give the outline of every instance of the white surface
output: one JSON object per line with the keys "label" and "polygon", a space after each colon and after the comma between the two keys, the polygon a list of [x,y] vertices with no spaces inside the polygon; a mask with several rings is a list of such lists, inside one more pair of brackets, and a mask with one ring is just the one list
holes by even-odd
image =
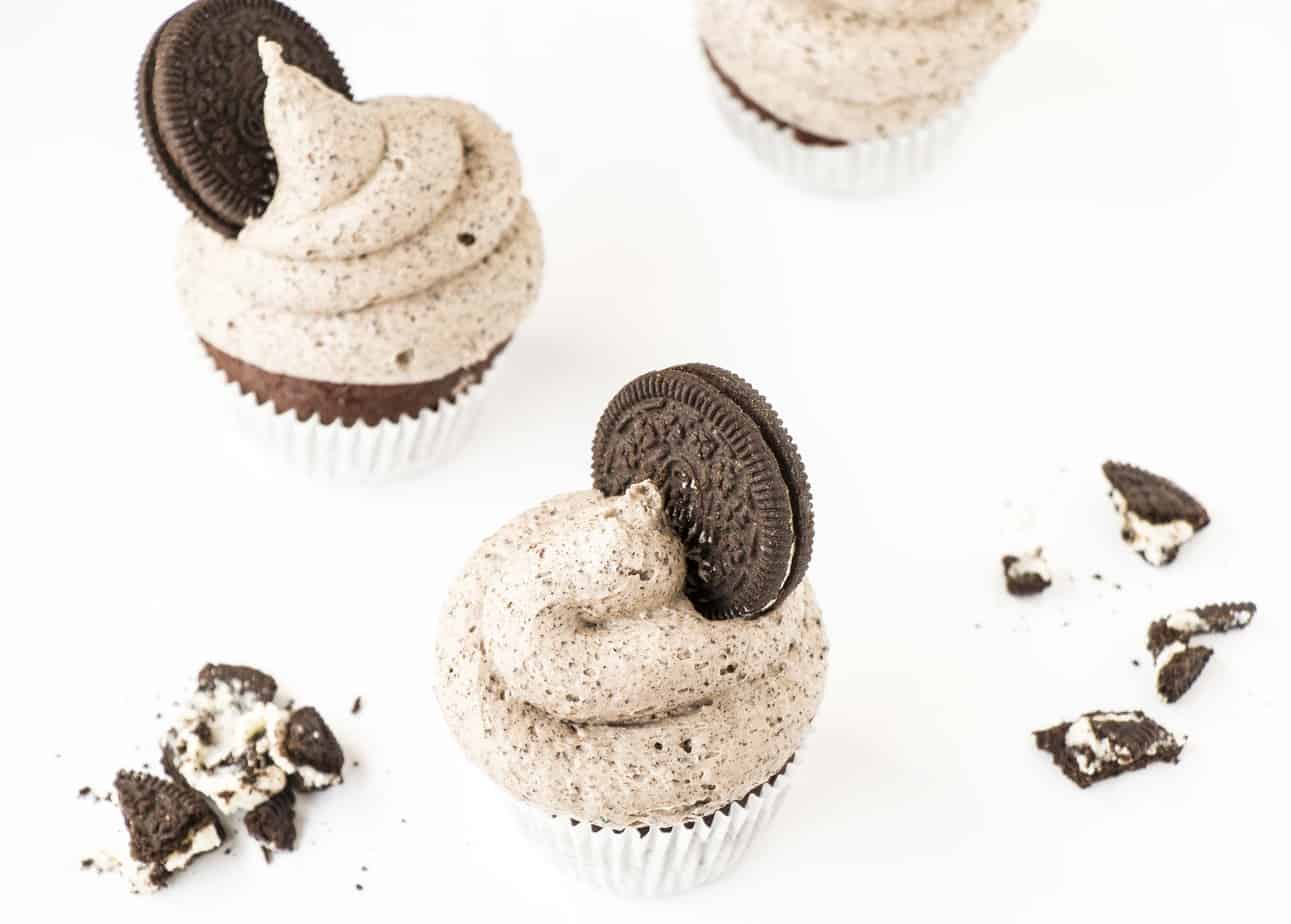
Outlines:
{"label": "white surface", "polygon": [[[10,3],[3,32],[4,334],[0,341],[5,407],[3,574],[6,836],[0,843],[5,919],[27,906],[98,921],[212,921],[309,907],[309,919],[660,921],[1063,921],[1152,919],[1286,921],[1286,614],[1286,229],[1291,10],[1269,0],[1051,0],[1033,33],[984,88],[953,163],[909,195],[860,206],[804,197],[764,173],[726,132],[704,88],[685,5],[569,0],[454,3],[300,0],[301,9],[334,41],[360,95],[439,92],[480,103],[516,134],[551,254],[546,292],[469,450],[435,478],[374,489],[327,488],[266,465],[225,427],[172,297],[170,255],[182,211],[155,177],[134,131],[131,93],[138,52],[175,1]],[[638,371],[690,359],[717,362],[750,377],[775,402],[803,447],[818,502],[816,583],[832,637],[833,675],[806,767],[775,828],[726,881],[663,905],[620,903],[533,866],[484,785],[458,758],[432,703],[426,669],[439,602],[455,572],[486,533],[542,497],[587,485],[592,427],[609,396]],[[206,857],[162,895],[144,899],[76,867],[115,825],[111,807],[76,801],[80,785],[106,785],[118,766],[153,762],[161,712],[206,659],[248,660],[275,673],[288,693],[321,708],[359,765],[339,790],[305,799],[301,849],[267,867],[243,837],[231,857]],[[1141,707],[1192,738],[1183,762],[1079,792],[1032,747],[1029,731],[1085,711]],[[1215,521],[1166,571],[1152,569],[1123,549],[1097,466],[1110,455],[1162,470],[1208,502]],[[1156,703],[1144,634],[1151,618],[1222,598],[1254,598],[1262,608],[1251,629],[1213,640],[1218,653],[1194,690],[1175,708]],[[1036,602],[1007,599],[998,557],[1044,544],[1057,583]]]}

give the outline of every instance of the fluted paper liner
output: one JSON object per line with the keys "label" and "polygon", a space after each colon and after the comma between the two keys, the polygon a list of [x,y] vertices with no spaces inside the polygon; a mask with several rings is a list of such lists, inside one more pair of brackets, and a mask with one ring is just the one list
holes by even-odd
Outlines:
{"label": "fluted paper liner", "polygon": [[669,827],[630,828],[619,830],[577,822],[566,816],[555,816],[529,804],[512,800],[517,822],[529,841],[566,873],[578,879],[626,897],[659,897],[678,894],[716,880],[738,864],[760,833],[769,828],[778,812],[799,759],[797,755],[780,774],[741,800],[729,804],[708,818]]}

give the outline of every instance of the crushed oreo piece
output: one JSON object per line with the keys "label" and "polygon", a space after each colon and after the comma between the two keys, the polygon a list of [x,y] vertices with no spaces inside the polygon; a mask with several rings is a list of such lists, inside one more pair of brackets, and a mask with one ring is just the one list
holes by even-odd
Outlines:
{"label": "crushed oreo piece", "polygon": [[1175,703],[1191,689],[1213,655],[1213,650],[1204,646],[1191,646],[1191,640],[1197,635],[1225,633],[1250,625],[1257,610],[1255,604],[1247,602],[1215,604],[1180,611],[1153,622],[1149,628],[1147,646],[1157,668],[1157,689],[1167,703]]}
{"label": "crushed oreo piece", "polygon": [[288,787],[268,801],[262,804],[247,814],[244,824],[249,834],[267,850],[293,850],[296,842],[295,805],[295,793],[292,788]]}
{"label": "crushed oreo piece", "polygon": [[1122,519],[1122,539],[1146,561],[1155,566],[1168,565],[1176,559],[1180,547],[1211,522],[1205,508],[1189,494],[1169,480],[1134,467],[1109,461],[1103,465],[1103,471],[1111,486],[1111,499]]}
{"label": "crushed oreo piece", "polygon": [[276,695],[277,689],[277,682],[272,676],[250,667],[219,664],[207,664],[200,671],[198,677],[198,690],[204,692],[212,692],[218,684],[226,684],[237,694],[250,693],[262,702],[272,702]]}
{"label": "crushed oreo piece", "polygon": [[1070,723],[1064,723],[1034,733],[1037,748],[1050,754],[1061,771],[1082,789],[1124,773],[1140,770],[1154,763],[1177,763],[1184,746],[1175,736],[1140,711],[1089,713]]}
{"label": "crushed oreo piece", "polygon": [[119,805],[130,837],[129,854],[138,866],[132,873],[132,886],[138,891],[152,891],[164,886],[174,873],[188,866],[195,857],[217,849],[223,843],[223,831],[217,818],[197,792],[176,783],[137,772],[121,771],[116,778],[115,785]]}
{"label": "crushed oreo piece", "polygon": [[339,781],[344,767],[344,755],[339,743],[316,709],[306,706],[292,713],[287,725],[284,746],[287,758],[296,765],[297,779],[301,788],[307,791],[325,788]]}
{"label": "crushed oreo piece", "polygon": [[1167,647],[1181,642],[1188,643],[1195,635],[1225,633],[1246,627],[1252,622],[1258,608],[1253,602],[1215,604],[1179,611],[1152,623],[1149,629],[1147,648],[1156,659]]}
{"label": "crushed oreo piece", "polygon": [[358,715],[363,706],[363,701],[361,696],[357,696],[354,700],[351,709],[351,715]]}
{"label": "crushed oreo piece", "polygon": [[1158,691],[1166,703],[1173,704],[1190,690],[1202,673],[1213,654],[1213,650],[1204,646],[1190,646],[1181,642],[1165,649],[1157,660],[1158,665],[1156,682]]}
{"label": "crushed oreo piece", "polygon": [[1002,560],[1007,590],[1011,595],[1020,597],[1033,596],[1041,593],[1052,585],[1052,578],[1050,570],[1041,548],[1037,548],[1031,553],[1021,556],[1006,555]]}

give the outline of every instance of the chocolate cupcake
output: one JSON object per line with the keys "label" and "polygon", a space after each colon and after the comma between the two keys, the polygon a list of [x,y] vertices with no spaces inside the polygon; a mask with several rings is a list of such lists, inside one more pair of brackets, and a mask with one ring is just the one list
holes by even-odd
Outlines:
{"label": "chocolate cupcake", "polygon": [[[722,875],[775,813],[796,771],[797,756],[822,698],[828,655],[820,608],[805,576],[811,545],[810,495],[796,450],[768,405],[740,379],[709,367],[680,367],[646,376],[627,386],[607,411],[596,438],[595,489],[554,497],[515,519],[480,547],[449,594],[437,644],[437,694],[447,722],[469,757],[509,794],[525,832],[574,875],[629,895],[676,893]],[[645,456],[633,451],[646,431],[667,435]],[[670,432],[654,425],[683,418]]]}
{"label": "chocolate cupcake", "polygon": [[[496,361],[537,298],[544,254],[537,218],[521,192],[521,169],[510,137],[482,112],[466,104],[445,99],[391,98],[355,103],[321,39],[277,3],[203,0],[165,24],[145,57],[140,82],[140,114],[160,167],[195,215],[180,234],[178,265],[179,296],[209,362],[249,428],[283,455],[313,471],[364,476],[399,474],[435,461],[458,443],[477,412]],[[204,42],[231,59],[232,86],[205,84],[201,73],[172,75],[175,60]],[[218,124],[198,126],[212,142],[195,148],[166,130],[170,111],[186,107]],[[212,164],[199,158],[210,149],[225,158]]]}
{"label": "chocolate cupcake", "polygon": [[760,159],[787,177],[817,191],[869,195],[904,185],[936,166],[954,141],[975,88],[997,58],[1018,40],[1035,16],[1036,0],[699,0],[699,31],[708,72],[726,121]]}

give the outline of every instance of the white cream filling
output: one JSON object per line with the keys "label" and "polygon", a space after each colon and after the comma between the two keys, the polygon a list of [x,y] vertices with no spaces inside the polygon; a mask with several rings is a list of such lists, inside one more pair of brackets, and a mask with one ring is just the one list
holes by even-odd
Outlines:
{"label": "white cream filling", "polygon": [[1166,626],[1173,631],[1191,635],[1209,632],[1210,627],[1200,616],[1196,610],[1186,609],[1175,613],[1166,618]]}
{"label": "white cream filling", "polygon": [[[1094,728],[1094,722],[1139,722],[1139,717],[1132,713],[1107,713],[1083,717],[1072,723],[1064,739],[1065,746],[1073,752],[1079,771],[1086,776],[1095,776],[1107,763],[1130,764],[1136,757],[1128,747],[1115,745],[1109,738],[1101,736]],[[1154,742],[1141,756],[1148,757],[1155,756],[1165,739]],[[1084,748],[1091,752],[1092,756],[1078,749]]]}
{"label": "white cream filling", "polygon": [[213,850],[220,846],[222,840],[217,825],[213,822],[197,831],[190,840],[190,844],[186,849],[174,852],[166,858],[163,865],[167,871],[172,872],[185,868],[196,856]]}
{"label": "white cream filling", "polygon": [[[226,683],[216,683],[210,691],[198,690],[180,714],[166,742],[174,754],[175,767],[191,786],[212,800],[224,814],[252,810],[285,789],[291,775],[298,774],[307,789],[322,789],[339,782],[340,776],[295,763],[286,755],[285,744],[290,713],[276,704],[263,702],[249,691],[238,692]],[[249,753],[262,758],[261,765],[248,772],[241,758]],[[207,742],[198,731],[205,727]]]}
{"label": "white cream filling", "polygon": [[1162,524],[1153,524],[1131,511],[1125,498],[1118,490],[1112,488],[1112,501],[1122,517],[1125,531],[1128,535],[1126,541],[1134,551],[1138,552],[1150,563],[1157,566],[1166,564],[1169,552],[1183,545],[1195,535],[1195,528],[1185,520],[1177,520]]}

